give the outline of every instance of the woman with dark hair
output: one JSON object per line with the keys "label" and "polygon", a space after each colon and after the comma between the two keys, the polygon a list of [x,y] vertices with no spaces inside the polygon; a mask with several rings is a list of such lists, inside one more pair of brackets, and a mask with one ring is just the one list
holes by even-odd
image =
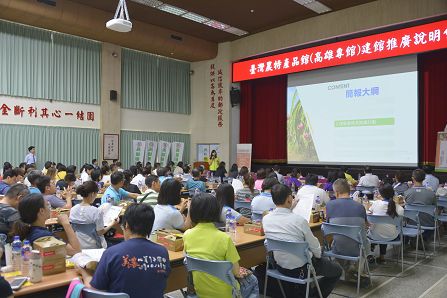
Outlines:
{"label": "woman with dark hair", "polygon": [[229,177],[234,178],[232,179],[236,179],[239,173],[238,172],[238,166],[235,162],[231,167],[229,173]]}
{"label": "woman with dark hair", "polygon": [[[29,194],[22,198],[19,203],[18,208],[20,219],[14,225],[10,236],[19,235],[21,240],[28,239],[32,245],[34,241],[42,237],[53,236],[53,234],[46,228],[45,221],[50,218],[50,204],[45,200],[41,194]],[[80,244],[66,214],[60,214],[58,217],[58,223],[63,227],[68,239],[66,250],[68,255],[73,255],[81,251]]]}
{"label": "woman with dark hair", "polygon": [[297,190],[302,184],[299,180],[301,173],[299,169],[297,168],[293,168],[290,174],[284,179],[285,183],[284,184],[288,186],[288,187],[292,189],[293,187],[291,186],[295,185],[295,190]]}
{"label": "woman with dark hair", "polygon": [[227,172],[225,166],[226,168],[226,163],[223,161],[221,161],[219,165],[219,166],[216,171],[215,176],[220,178],[220,179],[222,183],[225,176],[226,176]]}
{"label": "woman with dark hair", "polygon": [[93,166],[89,164],[85,164],[81,169],[81,182],[83,183],[87,181],[91,181],[91,173],[93,172],[94,168]]}
{"label": "woman with dark hair", "polygon": [[[404,209],[399,205],[395,203],[394,198],[394,189],[390,184],[386,184],[378,189],[382,200],[375,200],[369,210],[373,215],[389,216],[393,218],[404,215]],[[374,240],[390,241],[395,239],[399,236],[399,232],[394,224],[371,224],[369,230],[368,237]],[[380,244],[380,256],[378,260],[380,262],[384,262],[385,258],[387,245]],[[371,251],[375,250],[373,244],[371,247]]]}
{"label": "woman with dark hair", "polygon": [[212,150],[210,156],[207,161],[208,161],[209,167],[209,169],[214,176],[219,165],[220,161],[219,156],[218,158],[216,150]]}
{"label": "woman with dark hair", "polygon": [[[212,195],[206,193],[202,193],[193,197],[191,202],[190,211],[191,220],[195,225],[193,228],[185,232],[183,237],[184,243],[184,253],[190,256],[201,259],[219,261],[230,261],[233,265],[233,275],[240,280],[240,292],[242,297],[259,297],[259,291],[256,277],[248,271],[240,268],[239,263],[240,258],[236,248],[230,236],[218,230],[214,224],[214,222],[218,221],[221,213],[221,207],[218,202]],[[221,280],[205,273],[193,271],[192,274],[195,291],[198,297],[232,297],[232,287]]]}
{"label": "woman with dark hair", "polygon": [[243,178],[243,188],[239,190],[237,190],[236,194],[237,200],[244,201],[250,201],[256,196],[260,194],[260,191],[254,188],[254,180],[248,172]]}
{"label": "woman with dark hair", "polygon": [[326,191],[333,191],[333,186],[332,188],[333,183],[337,180],[337,172],[335,171],[329,171],[328,174],[327,181],[324,185],[324,188],[322,188]]}
{"label": "woman with dark hair", "polygon": [[261,168],[257,170],[256,180],[254,186],[254,188],[260,191],[262,190],[262,184],[264,180],[266,177],[266,173],[264,168]]}
{"label": "woman with dark hair", "polygon": [[404,195],[405,191],[409,189],[409,187],[405,179],[403,172],[399,171],[398,170],[395,174],[393,188],[397,196],[398,195]]}
{"label": "woman with dark hair", "polygon": [[242,225],[249,222],[249,218],[243,216],[238,212],[234,208],[234,202],[235,196],[233,187],[229,184],[221,184],[216,191],[216,197],[222,209],[220,217],[220,222],[225,223],[227,213],[230,213],[234,217],[238,224]]}
{"label": "woman with dark hair", "polygon": [[123,171],[124,177],[124,184],[122,188],[126,191],[133,193],[140,194],[141,194],[141,192],[139,188],[136,185],[132,184],[131,183],[133,177],[133,173],[129,170],[125,170]]}
{"label": "woman with dark hair", "polygon": [[112,227],[118,223],[118,218],[114,221],[106,226],[105,227],[103,211],[102,210],[91,205],[95,200],[99,190],[95,181],[87,181],[81,185],[76,189],[76,193],[82,197],[82,202],[73,207],[70,211],[70,221],[80,243],[82,249],[88,249],[107,248],[107,244],[103,235],[107,233]]}
{"label": "woman with dark hair", "polygon": [[[157,200],[157,204],[154,208],[155,216],[153,231],[161,229],[170,229],[185,230],[191,227],[189,216],[183,216],[183,212],[187,209],[188,200],[182,200],[181,195],[182,184],[176,179],[166,179],[161,185]],[[175,206],[179,206],[178,210]]]}

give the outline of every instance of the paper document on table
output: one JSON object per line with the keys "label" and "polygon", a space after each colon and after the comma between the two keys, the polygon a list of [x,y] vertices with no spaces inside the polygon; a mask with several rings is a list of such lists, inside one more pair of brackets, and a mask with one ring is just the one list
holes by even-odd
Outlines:
{"label": "paper document on table", "polygon": [[82,268],[96,268],[96,264],[98,263],[101,258],[102,254],[104,253],[105,249],[83,249],[81,253],[78,253],[74,255],[71,259],[72,262],[78,266]]}
{"label": "paper document on table", "polygon": [[303,217],[305,220],[309,222],[314,202],[314,194],[308,194],[300,196],[299,201],[293,210],[294,213],[299,215]]}
{"label": "paper document on table", "polygon": [[107,226],[113,223],[113,222],[119,215],[123,207],[119,206],[113,206],[109,203],[108,203],[101,205],[99,208],[103,211],[104,217],[104,225]]}

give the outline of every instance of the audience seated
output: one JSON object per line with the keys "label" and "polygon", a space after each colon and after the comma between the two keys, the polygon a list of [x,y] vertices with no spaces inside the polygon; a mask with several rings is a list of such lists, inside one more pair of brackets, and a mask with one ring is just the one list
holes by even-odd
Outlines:
{"label": "audience seated", "polygon": [[228,176],[234,179],[237,178],[238,174],[239,174],[238,165],[234,163],[234,165],[233,163],[230,169],[229,174]]}
{"label": "audience seated", "polygon": [[[432,205],[436,205],[436,198],[435,193],[433,190],[426,188],[423,184],[425,177],[425,172],[421,169],[417,169],[413,171],[412,176],[413,186],[404,193],[405,200],[406,204],[415,204]],[[419,214],[420,222],[422,226],[434,226],[434,221],[433,217],[428,214]],[[429,231],[426,231],[427,233],[423,232],[427,235]]]}
{"label": "audience seated", "polygon": [[261,168],[257,170],[256,179],[255,183],[254,188],[260,191],[262,190],[262,186],[263,182],[266,177],[266,173],[264,168]]}
{"label": "audience seated", "polygon": [[9,169],[3,172],[2,180],[0,182],[0,195],[5,195],[11,186],[17,182],[17,171],[13,169]]}
{"label": "audience seated", "polygon": [[424,181],[423,180],[423,184],[426,188],[430,189],[436,193],[437,190],[439,186],[439,179],[433,175],[434,170],[435,170],[433,165],[432,165],[427,164],[423,166],[423,169],[426,175]]}
{"label": "audience seated", "polygon": [[160,184],[159,177],[154,175],[148,175],[145,179],[146,191],[141,195],[137,197],[137,202],[139,203],[143,203],[151,205],[156,205],[157,203],[158,195],[160,191]]}
{"label": "audience seated", "polygon": [[97,184],[93,181],[87,181],[81,185],[76,189],[76,193],[83,197],[82,202],[78,204],[71,209],[69,218],[73,228],[80,243],[82,249],[88,249],[107,248],[107,244],[103,235],[107,233],[114,225],[118,223],[118,219],[110,225],[105,226],[102,210],[91,205],[94,201],[98,192]]}
{"label": "audience seated", "polygon": [[247,201],[251,202],[254,197],[259,195],[260,191],[254,188],[254,180],[248,172],[243,178],[243,188],[236,191],[236,199],[240,201]]}
{"label": "audience seated", "polygon": [[296,190],[301,187],[301,183],[299,180],[301,174],[298,168],[293,168],[291,172],[288,176],[284,178],[284,184],[286,185],[293,190],[294,189]]}
{"label": "audience seated", "polygon": [[328,174],[327,181],[324,185],[323,190],[331,192],[333,192],[333,183],[336,181],[337,177],[337,172],[335,171],[329,171]]}
{"label": "audience seated", "polygon": [[397,171],[394,178],[395,182],[393,183],[393,187],[396,195],[403,195],[409,188],[408,184],[405,180],[404,178],[404,174],[400,171]]}
{"label": "audience seated", "polygon": [[321,203],[323,203],[327,204],[330,200],[326,192],[321,188],[317,187],[318,181],[318,176],[314,174],[308,174],[305,179],[305,185],[300,188],[297,193],[297,196],[298,200],[312,196],[314,200],[314,205],[317,198],[319,197]]}
{"label": "audience seated", "polygon": [[20,219],[19,213],[17,209],[20,201],[23,197],[29,194],[29,190],[25,185],[21,184],[13,184],[6,193],[4,197],[0,201],[0,234],[8,235],[12,228],[14,223]]}
{"label": "audience seated", "polygon": [[280,167],[278,165],[274,165],[273,167],[273,171],[276,173],[278,181],[282,184],[283,182],[284,184],[284,177],[281,173],[280,175]]}
{"label": "audience seated", "polygon": [[221,184],[217,189],[216,193],[216,197],[222,209],[219,222],[225,224],[226,220],[226,216],[229,211],[233,217],[234,217],[238,224],[242,225],[249,222],[249,218],[245,217],[235,210],[234,209],[234,202],[235,196],[233,187],[229,184]]}
{"label": "audience seated", "polygon": [[190,194],[190,196],[193,196],[195,194],[196,190],[203,192],[206,192],[206,187],[204,182],[200,180],[200,171],[197,169],[193,169],[192,172],[192,178],[187,181],[186,186],[186,187]]}
{"label": "audience seated", "polygon": [[93,166],[89,164],[85,164],[81,170],[81,183],[92,180],[91,179],[91,174],[94,169],[94,167]]}
{"label": "audience seated", "polygon": [[103,185],[110,185],[110,179],[111,174],[110,167],[107,165],[103,165],[100,170],[102,175],[101,182],[105,184]]}
{"label": "audience seated", "polygon": [[[292,212],[294,205],[291,189],[284,185],[278,184],[273,186],[271,193],[273,201],[277,208],[263,218],[263,226],[266,238],[277,240],[296,242],[297,241],[306,241],[309,245],[309,253],[313,255],[312,262],[317,275],[324,276],[319,281],[321,292],[323,297],[328,297],[334,288],[342,273],[341,267],[336,263],[330,261],[322,257],[320,244],[317,238],[313,234],[306,219]],[[278,271],[289,276],[298,278],[303,276],[307,276],[307,260],[303,260],[293,255],[283,252],[274,252],[274,258],[278,267]]]}
{"label": "audience seated", "polygon": [[[201,193],[192,198],[190,209],[191,220],[194,222],[195,226],[184,233],[184,250],[187,255],[200,259],[220,261],[228,261],[233,263],[233,273],[240,281],[241,297],[259,297],[259,291],[256,277],[252,274],[245,275],[240,273],[245,271],[240,269],[239,263],[240,258],[238,252],[229,235],[220,231],[215,227],[214,222],[218,221],[221,214],[221,209],[219,203],[211,194]],[[195,291],[198,297],[232,297],[232,287],[216,277],[195,270],[192,274]]]}
{"label": "audience seated", "polygon": [[357,180],[355,180],[349,172],[348,168],[344,166],[339,170],[343,173],[343,177],[338,176],[339,180],[341,178],[346,179],[349,184],[349,185],[354,186],[357,184]]}
{"label": "audience seated", "polygon": [[182,175],[184,174],[184,170],[183,169],[184,165],[182,161],[179,161],[173,172],[174,175]]}
{"label": "audience seated", "polygon": [[53,166],[53,162],[51,161],[46,161],[44,165],[44,167],[41,172],[44,175],[46,175],[49,168],[51,168]]}
{"label": "audience seated", "polygon": [[[379,188],[380,199],[373,201],[372,205],[368,210],[374,215],[386,216],[387,215],[393,218],[399,216],[403,216],[404,210],[401,206],[395,203],[394,198],[394,189],[390,184],[386,184]],[[368,238],[379,241],[391,241],[397,238],[400,232],[397,230],[395,225],[385,224],[373,224],[369,226]],[[386,253],[387,245],[385,244],[380,244],[380,256],[377,262],[384,262]],[[371,247],[371,251],[375,250],[373,244]]]}
{"label": "audience seated", "polygon": [[125,200],[130,198],[135,200],[139,195],[136,193],[132,193],[128,192],[122,188],[124,185],[124,174],[117,171],[111,175],[111,184],[106,190],[103,195],[101,199],[101,204],[107,203],[111,203],[113,205],[118,205],[121,200]]}
{"label": "audience seated", "polygon": [[251,203],[251,207],[252,213],[262,213],[276,208],[276,206],[273,201],[272,198],[271,190],[273,186],[279,184],[278,180],[275,178],[267,178],[263,180],[261,193],[257,196],[252,199]]}
{"label": "audience seated", "polygon": [[37,187],[43,195],[45,199],[49,202],[52,208],[63,208],[68,209],[72,208],[72,188],[70,187],[60,193],[61,198],[55,195],[56,191],[56,186],[54,182],[47,176],[41,176],[37,181]]}
{"label": "audience seated", "polygon": [[91,178],[92,179],[91,181],[95,182],[99,190],[103,188],[105,183],[101,182],[102,178],[101,170],[96,168],[92,171]]}
{"label": "audience seated", "polygon": [[64,179],[62,180],[57,181],[56,186],[57,189],[61,190],[61,191],[74,186],[76,181],[77,180],[75,175],[71,173],[67,173],[64,177]]}
{"label": "audience seated", "polygon": [[218,168],[217,168],[214,176],[217,177],[219,177],[221,182],[223,182],[226,175],[227,174],[226,165],[224,161],[221,161],[219,164]]}
{"label": "audience seated", "polygon": [[[326,206],[326,214],[327,222],[335,224],[343,225],[358,226],[362,228],[362,235],[367,257],[370,253],[370,246],[366,236],[366,223],[367,219],[366,215],[366,211],[363,205],[350,198],[350,186],[347,181],[348,180],[338,178],[333,184],[336,200],[329,201]],[[334,235],[333,239],[332,248],[334,252],[342,255],[355,256],[359,256],[359,251],[357,243],[355,241],[340,235]],[[351,276],[357,272],[357,267],[351,266],[347,263],[341,263],[345,268],[346,276],[345,280],[349,280]],[[365,282],[369,283],[367,278]],[[363,275],[361,278],[364,279]]]}
{"label": "audience seated", "polygon": [[[153,231],[161,229],[170,229],[185,230],[190,228],[191,224],[188,216],[184,217],[183,213],[187,208],[188,200],[182,200],[180,196],[181,192],[182,184],[178,181],[174,179],[170,179],[161,184],[160,191],[158,195],[157,204],[154,208],[155,216],[155,220],[153,226]],[[179,205],[179,210],[174,206]]]}
{"label": "audience seated", "polygon": [[36,186],[36,184],[41,176],[42,176],[40,171],[36,170],[31,170],[26,178],[27,181],[28,179],[28,186],[26,182],[26,181],[23,183],[29,187],[30,194],[31,193],[36,193],[40,194],[41,193],[39,189]]}
{"label": "audience seated", "polygon": [[159,177],[161,185],[164,181],[165,180],[172,178],[170,175],[170,169],[167,167],[162,167],[157,170],[157,176]]}
{"label": "audience seated", "polygon": [[378,187],[380,182],[378,176],[372,174],[372,171],[370,167],[368,165],[364,170],[364,176],[361,177],[359,181],[358,186],[369,187]]}
{"label": "audience seated", "polygon": [[163,297],[167,282],[168,275],[171,271],[168,252],[166,248],[147,239],[152,229],[154,222],[154,212],[151,206],[144,204],[133,204],[128,207],[123,217],[121,225],[123,230],[125,241],[108,248],[103,254],[93,276],[84,269],[79,269],[83,277],[85,286],[99,290],[115,293],[123,292],[128,294],[131,298]]}
{"label": "audience seated", "polygon": [[[11,235],[19,235],[21,240],[28,239],[32,245],[34,241],[42,237],[53,236],[53,234],[46,228],[45,221],[50,218],[50,205],[41,194],[32,194],[28,194],[21,199],[18,206],[19,213],[21,219],[15,222]],[[67,255],[73,255],[80,252],[80,243],[72,227],[66,214],[60,214],[58,217],[58,224],[62,225],[67,237],[68,242],[66,247]]]}
{"label": "audience seated", "polygon": [[142,193],[141,192],[139,188],[136,185],[132,184],[131,183],[132,180],[134,176],[131,170],[124,170],[122,172],[124,176],[124,183],[122,187],[124,190],[130,193],[134,193],[138,195]]}

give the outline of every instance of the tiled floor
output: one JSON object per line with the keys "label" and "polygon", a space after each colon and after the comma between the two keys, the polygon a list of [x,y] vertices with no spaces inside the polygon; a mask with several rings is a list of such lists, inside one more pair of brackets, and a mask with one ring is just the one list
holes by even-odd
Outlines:
{"label": "tiled floor", "polygon": [[[401,297],[410,298],[447,298],[447,237],[442,240],[441,247],[437,247],[436,255],[433,256],[433,247],[431,244],[427,245],[427,257],[420,256],[415,264],[414,254],[408,254],[414,251],[407,247],[404,254],[404,272],[401,274],[401,264],[396,264],[395,257],[393,260],[392,250],[388,251],[388,259],[386,264],[376,265],[371,265],[372,281],[373,285],[369,288],[365,289],[361,289],[359,297],[364,298],[389,298]],[[356,284],[354,283],[340,281],[329,298],[349,297],[356,297]],[[183,297],[179,291],[168,294],[173,298],[179,298]]]}

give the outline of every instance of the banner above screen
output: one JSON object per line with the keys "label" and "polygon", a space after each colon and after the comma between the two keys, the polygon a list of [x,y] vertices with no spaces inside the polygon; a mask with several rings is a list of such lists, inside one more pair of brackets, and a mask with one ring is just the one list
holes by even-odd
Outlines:
{"label": "banner above screen", "polygon": [[372,35],[300,50],[239,62],[233,63],[233,82],[248,80],[317,69],[353,63],[405,55],[447,48],[447,20],[443,20],[438,22]]}

